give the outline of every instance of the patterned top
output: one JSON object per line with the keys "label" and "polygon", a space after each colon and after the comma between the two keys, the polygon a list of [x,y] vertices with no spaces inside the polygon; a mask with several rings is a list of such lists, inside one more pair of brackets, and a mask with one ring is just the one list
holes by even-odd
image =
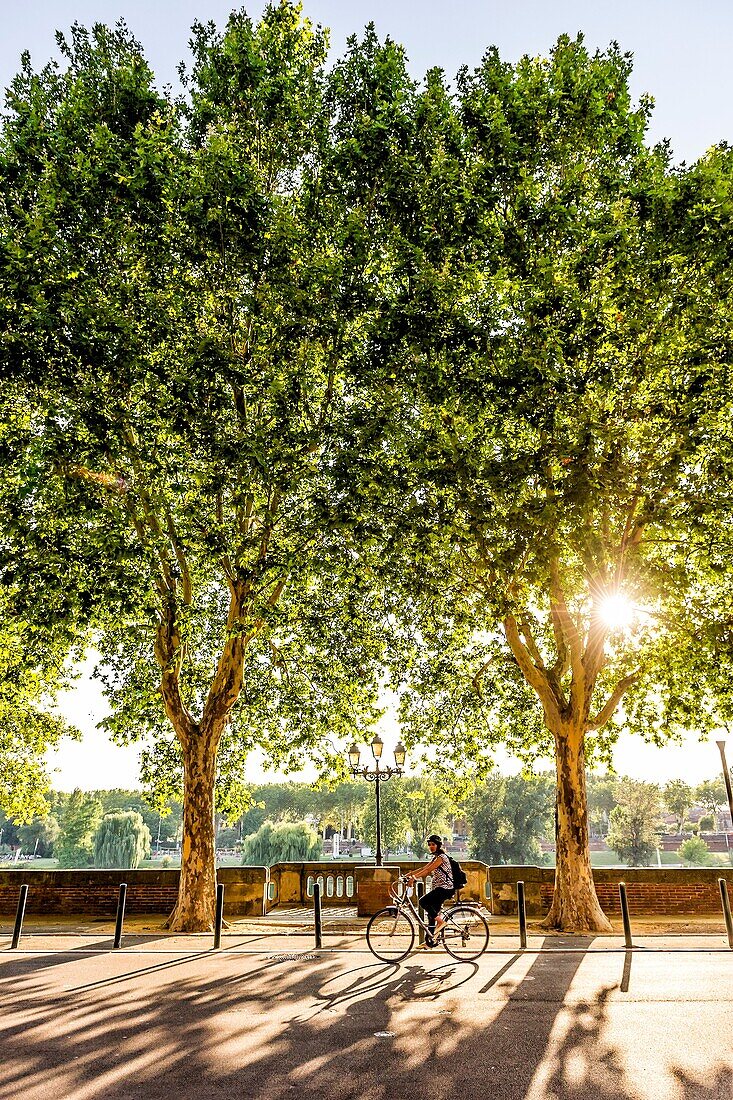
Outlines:
{"label": "patterned top", "polygon": [[441,888],[451,890],[455,890],[453,879],[452,870],[448,856],[442,851],[435,854],[441,861],[439,865],[432,871],[432,888]]}

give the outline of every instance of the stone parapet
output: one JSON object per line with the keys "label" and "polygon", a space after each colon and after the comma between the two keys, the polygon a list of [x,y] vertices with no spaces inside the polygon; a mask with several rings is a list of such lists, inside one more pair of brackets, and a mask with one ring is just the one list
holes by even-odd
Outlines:
{"label": "stone parapet", "polygon": [[548,869],[531,866],[511,866],[488,867],[491,897],[490,908],[493,915],[511,915],[517,913],[517,881],[523,881],[525,885],[525,903],[527,915],[533,917],[542,916],[548,910],[544,908],[544,891],[549,887],[551,893],[554,883],[554,869]]}
{"label": "stone parapet", "polygon": [[[389,888],[399,874],[424,866],[423,861],[392,861],[384,868],[347,861],[323,861],[319,862],[277,864],[271,868],[259,867],[219,868],[217,880],[225,885],[225,913],[226,917],[259,916],[273,907],[300,907],[312,905],[313,882],[321,880],[323,905],[356,907],[359,915],[369,915],[389,902]],[[109,917],[115,913],[120,882],[127,882],[127,913],[135,914],[171,912],[178,896],[179,869],[107,870],[33,870],[25,867],[0,871],[0,915],[9,916],[15,913],[21,883],[29,884],[28,914],[84,914]],[[721,912],[718,879],[724,877],[733,900],[733,868],[645,869],[594,869],[595,885],[602,908],[611,914],[620,912],[618,884],[625,881],[631,914],[690,915]],[[528,916],[541,918],[550,907],[554,886],[554,868],[503,866],[489,868],[477,861],[461,861],[469,880],[460,897],[489,905],[495,915],[509,915],[517,913],[517,881],[524,880]]]}
{"label": "stone parapet", "polygon": [[400,875],[400,867],[392,865],[379,867],[372,865],[356,866],[355,873],[357,892],[356,896],[357,904],[357,916],[362,917],[373,915],[392,901],[390,891]]}
{"label": "stone parapet", "polygon": [[322,860],[303,862],[283,862],[275,864],[269,869],[269,887],[267,905],[268,910],[275,907],[298,907],[312,903],[312,888],[317,880],[321,886],[322,903],[335,907],[353,907],[356,903],[355,871],[358,864],[349,860]]}

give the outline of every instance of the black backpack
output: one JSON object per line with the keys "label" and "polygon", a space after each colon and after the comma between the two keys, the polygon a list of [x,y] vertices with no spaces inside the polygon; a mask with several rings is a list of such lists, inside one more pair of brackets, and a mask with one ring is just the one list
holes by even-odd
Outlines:
{"label": "black backpack", "polygon": [[449,856],[449,860],[451,868],[454,887],[458,890],[465,886],[467,883],[467,875],[456,860]]}

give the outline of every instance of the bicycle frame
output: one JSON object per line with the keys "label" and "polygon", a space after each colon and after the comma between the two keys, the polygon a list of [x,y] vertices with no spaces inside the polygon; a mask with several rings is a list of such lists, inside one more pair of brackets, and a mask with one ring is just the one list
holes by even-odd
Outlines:
{"label": "bicycle frame", "polygon": [[[426,933],[430,932],[429,924],[423,920],[412,898],[414,887],[407,887],[401,877],[396,885],[402,884],[406,886],[405,893],[400,896],[391,886],[390,895],[398,911],[403,913],[406,911]],[[455,901],[443,911],[444,920],[447,924],[453,911],[457,906],[477,908],[481,913],[484,909],[480,904],[473,901]]]}
{"label": "bicycle frame", "polygon": [[399,913],[407,910],[410,917],[414,919],[425,931],[429,931],[429,926],[421,917],[412,899],[414,887],[406,887],[404,895],[397,894],[393,888],[390,888],[390,895]]}

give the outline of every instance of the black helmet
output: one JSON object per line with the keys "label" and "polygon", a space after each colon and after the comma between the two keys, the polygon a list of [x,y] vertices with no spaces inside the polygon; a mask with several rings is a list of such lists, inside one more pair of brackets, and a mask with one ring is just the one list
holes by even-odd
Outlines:
{"label": "black helmet", "polygon": [[427,839],[427,843],[434,843],[442,848],[443,838],[435,834],[431,834]]}

